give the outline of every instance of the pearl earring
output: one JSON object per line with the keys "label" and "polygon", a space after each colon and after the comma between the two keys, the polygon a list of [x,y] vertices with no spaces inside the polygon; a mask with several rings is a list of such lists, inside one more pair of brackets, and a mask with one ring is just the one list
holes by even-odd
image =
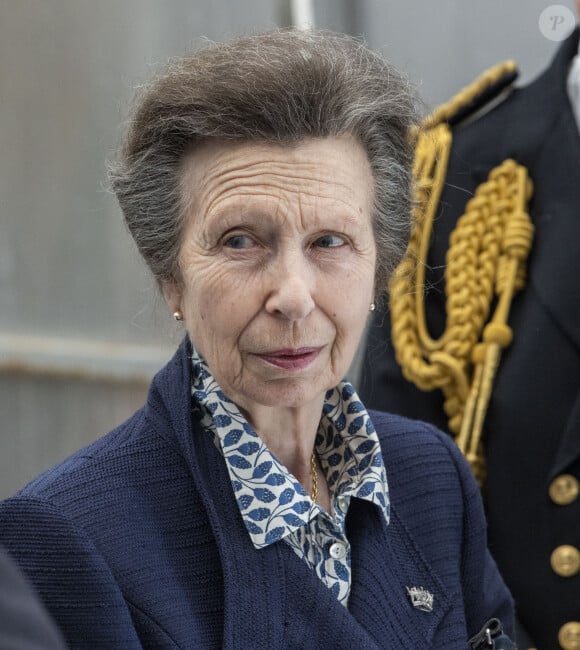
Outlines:
{"label": "pearl earring", "polygon": [[375,311],[376,307],[375,303],[373,302],[372,302],[369,307],[369,311],[371,312]]}
{"label": "pearl earring", "polygon": [[183,321],[183,315],[181,311],[180,310],[176,310],[173,314],[174,319],[177,321]]}

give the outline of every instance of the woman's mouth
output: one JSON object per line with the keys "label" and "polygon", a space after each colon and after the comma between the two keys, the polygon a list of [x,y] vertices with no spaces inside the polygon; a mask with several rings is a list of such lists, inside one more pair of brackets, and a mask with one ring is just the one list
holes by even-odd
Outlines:
{"label": "woman's mouth", "polygon": [[299,369],[303,369],[312,363],[317,357],[322,349],[322,347],[303,347],[296,349],[285,349],[277,350],[265,353],[261,353],[257,355],[266,362],[279,368],[290,370]]}

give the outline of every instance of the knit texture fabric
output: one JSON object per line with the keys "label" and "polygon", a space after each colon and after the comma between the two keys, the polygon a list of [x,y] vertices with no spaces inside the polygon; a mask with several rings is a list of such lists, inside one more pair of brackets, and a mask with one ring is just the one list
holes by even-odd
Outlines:
{"label": "knit texture fabric", "polygon": [[[252,545],[237,507],[223,458],[207,433],[192,428],[190,395],[191,369],[188,344],[185,340],[171,362],[154,378],[147,405],[117,429],[32,482],[17,495],[0,504],[0,539],[30,578],[73,649],[122,648],[329,648],[466,649],[467,641],[492,615],[500,618],[511,635],[513,628],[511,599],[486,548],[484,519],[478,490],[462,458],[449,438],[430,426],[387,414],[370,412],[382,446],[391,492],[391,520],[389,526],[375,505],[354,497],[345,523],[352,550],[352,586],[348,609],[343,607],[303,561],[282,541],[259,550]],[[422,587],[433,595],[433,611],[426,612],[412,606],[407,587]]]}

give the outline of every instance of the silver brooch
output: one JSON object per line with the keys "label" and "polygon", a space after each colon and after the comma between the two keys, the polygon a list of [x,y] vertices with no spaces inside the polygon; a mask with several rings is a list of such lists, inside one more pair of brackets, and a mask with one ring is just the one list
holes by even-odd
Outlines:
{"label": "silver brooch", "polygon": [[421,587],[406,587],[409,596],[413,607],[426,612],[432,612],[434,598],[433,594]]}

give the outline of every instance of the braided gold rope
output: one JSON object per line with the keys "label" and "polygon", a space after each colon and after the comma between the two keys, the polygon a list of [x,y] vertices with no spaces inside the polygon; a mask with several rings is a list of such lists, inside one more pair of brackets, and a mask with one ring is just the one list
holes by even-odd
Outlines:
{"label": "braided gold rope", "polygon": [[[450,237],[445,274],[446,310],[446,329],[439,339],[430,338],[426,322],[424,296],[426,262],[434,218],[445,179],[451,142],[451,131],[445,122],[435,123],[431,119],[430,127],[416,133],[414,226],[407,254],[396,271],[390,285],[390,305],[393,345],[404,376],[422,390],[441,389],[444,395],[444,408],[458,445],[469,461],[480,483],[485,479],[481,436],[485,416],[501,351],[511,343],[512,333],[507,321],[514,293],[524,286],[526,260],[532,244],[533,227],[526,211],[532,190],[526,169],[509,159],[491,172],[486,183],[480,185]],[[472,84],[470,93],[463,93],[461,102],[468,101],[477,88]],[[497,307],[488,323],[492,302],[497,295]]]}

